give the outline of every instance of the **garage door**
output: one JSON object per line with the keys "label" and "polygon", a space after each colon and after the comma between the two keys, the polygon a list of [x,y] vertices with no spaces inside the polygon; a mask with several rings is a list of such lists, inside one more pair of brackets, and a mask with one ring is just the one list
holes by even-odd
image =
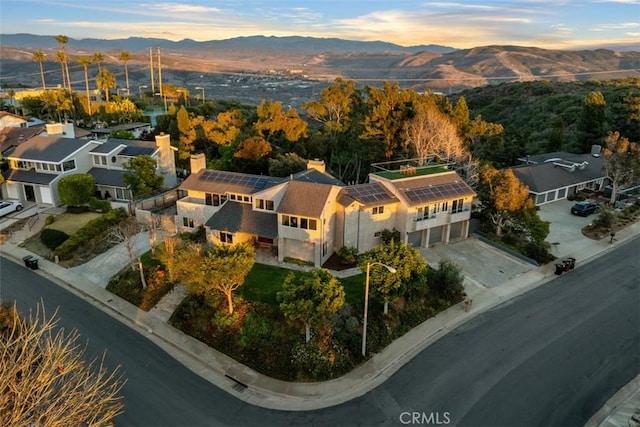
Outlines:
{"label": "garage door", "polygon": [[429,244],[430,246],[435,244],[442,243],[443,226],[438,226],[440,227],[435,227],[431,229],[430,230]]}
{"label": "garage door", "polygon": [[455,239],[463,237],[462,236],[463,224],[462,220],[461,222],[452,223],[450,227],[450,239]]}
{"label": "garage door", "polygon": [[408,233],[407,240],[408,244],[412,245],[412,246],[417,248],[421,247],[422,243],[422,236],[423,232],[421,229],[420,231],[416,231],[414,232]]}
{"label": "garage door", "polygon": [[44,203],[49,204],[53,204],[53,200],[50,188],[46,187],[40,187],[41,202]]}

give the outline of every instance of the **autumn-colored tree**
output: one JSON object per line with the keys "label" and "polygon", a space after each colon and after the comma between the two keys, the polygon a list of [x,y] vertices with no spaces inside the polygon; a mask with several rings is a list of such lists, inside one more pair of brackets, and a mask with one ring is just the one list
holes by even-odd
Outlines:
{"label": "autumn-colored tree", "polygon": [[305,337],[307,344],[311,337],[311,327],[320,328],[327,324],[329,315],[336,313],[345,302],[345,293],[342,284],[328,270],[320,269],[316,269],[298,274],[291,273],[286,277],[281,290],[277,293],[280,309],[286,318],[290,321],[303,323],[305,327]]}
{"label": "autumn-colored tree", "polygon": [[131,95],[130,92],[129,80],[128,71],[128,62],[131,60],[130,55],[128,51],[124,50],[120,52],[118,59],[124,63],[125,75],[125,76],[127,95]]}
{"label": "autumn-colored tree", "polygon": [[90,115],[92,115],[91,101],[89,88],[88,67],[91,63],[91,59],[87,56],[79,56],[76,60],[79,65],[83,66],[85,79],[86,93],[88,113]]}
{"label": "autumn-colored tree", "polygon": [[603,157],[602,170],[606,178],[610,181],[612,188],[612,192],[609,204],[614,205],[620,188],[630,184],[640,179],[640,146],[636,143],[631,143],[626,137],[622,137],[618,132],[610,132],[607,137],[603,149]]}
{"label": "autumn-colored tree", "polygon": [[46,61],[47,56],[46,55],[42,50],[36,50],[33,54],[33,60],[39,63],[40,70],[42,82],[42,88],[46,90],[46,86],[43,68],[43,62]]}
{"label": "autumn-colored tree", "polygon": [[300,118],[296,109],[293,108],[286,112],[283,111],[281,101],[274,101],[276,102],[262,100],[257,108],[258,120],[254,123],[254,127],[258,133],[270,142],[275,142],[282,136],[286,141],[293,142],[297,141],[301,138],[307,136],[307,122]]}
{"label": "autumn-colored tree", "polygon": [[528,187],[518,180],[511,169],[506,169],[498,170],[488,165],[480,172],[480,180],[478,190],[478,195],[482,205],[482,210],[491,220],[495,227],[497,237],[501,236],[505,222],[508,218],[527,206],[527,202],[529,199],[529,192]]}
{"label": "autumn-colored tree", "polygon": [[196,131],[194,125],[194,121],[192,120],[184,106],[181,106],[176,115],[177,126],[179,131],[178,158],[183,159],[188,159],[195,150],[194,145],[196,138]]}
{"label": "autumn-colored tree", "polygon": [[105,366],[104,359],[87,362],[85,352],[79,342],[79,333],[74,330],[69,332],[60,327],[55,313],[48,318],[42,306],[38,306],[38,310],[27,318],[20,316],[16,308],[5,304],[0,307],[0,391],[0,421],[3,426],[108,426],[123,410],[120,393],[124,382],[117,367],[112,371]]}
{"label": "autumn-colored tree", "polygon": [[322,124],[324,129],[324,133],[331,142],[335,141],[336,135],[344,132],[349,128],[355,103],[359,94],[355,86],[355,81],[352,80],[346,81],[338,77],[333,83],[320,92],[320,100],[316,100],[303,104],[303,107],[312,119]]}
{"label": "autumn-colored tree", "polygon": [[[199,257],[199,261],[185,268],[198,271],[196,274],[190,273],[182,276],[184,281],[192,292],[210,298],[212,293],[220,292],[227,298],[228,312],[231,316],[234,310],[233,301],[233,293],[243,284],[245,279],[255,262],[255,250],[249,244],[239,244],[231,246],[220,246],[207,249],[203,257]],[[193,255],[186,255],[187,261]],[[181,261],[185,260],[184,256]]]}
{"label": "autumn-colored tree", "polygon": [[194,126],[203,133],[203,138],[218,145],[227,145],[233,143],[239,136],[245,121],[241,110],[237,109],[230,110],[218,113],[216,121],[210,120],[206,120],[199,116],[194,124]]}
{"label": "autumn-colored tree", "polygon": [[384,304],[384,315],[388,313],[388,303],[401,295],[409,284],[420,277],[426,272],[427,264],[425,260],[421,255],[419,250],[403,242],[396,242],[392,240],[365,252],[360,258],[359,267],[365,273],[367,269],[367,264],[378,262],[394,268],[397,272],[391,273],[385,268],[377,265],[370,267],[370,283],[372,296],[380,299]]}
{"label": "autumn-colored tree", "polygon": [[109,92],[111,88],[116,88],[116,81],[114,76],[109,70],[105,69],[101,69],[98,73],[96,79],[96,84],[98,89],[104,91],[106,98],[105,98],[107,103],[109,102],[110,96]]}
{"label": "autumn-colored tree", "polygon": [[246,139],[239,144],[235,153],[234,152],[234,157],[247,160],[258,161],[271,153],[272,149],[269,143],[263,137],[252,137]]}

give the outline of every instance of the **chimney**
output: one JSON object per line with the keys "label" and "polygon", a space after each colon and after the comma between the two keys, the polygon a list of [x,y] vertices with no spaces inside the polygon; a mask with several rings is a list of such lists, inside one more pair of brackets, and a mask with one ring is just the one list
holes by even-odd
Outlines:
{"label": "chimney", "polygon": [[206,168],[206,163],[205,154],[203,153],[199,153],[195,154],[190,155],[190,165],[191,173],[193,174],[198,172],[201,170]]}
{"label": "chimney", "polygon": [[63,125],[60,123],[50,123],[46,124],[46,132],[48,136],[53,136],[58,135],[62,136],[63,134]]}
{"label": "chimney", "polygon": [[171,187],[177,184],[177,180],[175,164],[175,157],[170,142],[170,135],[166,134],[166,136],[163,131],[161,134],[155,136],[157,151],[158,149],[157,162],[158,173],[164,177],[164,187]]}
{"label": "chimney", "polygon": [[326,170],[325,166],[325,162],[316,158],[316,159],[307,161],[307,170],[312,169],[314,169],[320,172],[324,173]]}
{"label": "chimney", "polygon": [[66,123],[62,125],[62,133],[64,137],[69,138],[75,138],[75,134],[74,125],[73,123]]}

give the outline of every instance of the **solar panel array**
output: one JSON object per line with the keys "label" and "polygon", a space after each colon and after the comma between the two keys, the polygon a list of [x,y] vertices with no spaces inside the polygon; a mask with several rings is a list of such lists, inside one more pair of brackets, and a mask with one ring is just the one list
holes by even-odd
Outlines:
{"label": "solar panel array", "polygon": [[256,188],[263,188],[267,182],[264,178],[256,176],[235,174],[225,172],[205,170],[200,177],[201,180],[222,183],[234,184]]}
{"label": "solar panel array", "polygon": [[120,154],[128,156],[130,156],[151,155],[155,150],[155,148],[148,147],[132,146],[127,146],[122,150]]}
{"label": "solar panel array", "polygon": [[361,202],[365,204],[378,201],[386,201],[391,199],[392,197],[383,189],[381,185],[374,183],[359,185],[348,187],[348,192],[350,196]]}
{"label": "solar panel array", "polygon": [[410,200],[416,203],[452,198],[456,196],[467,194],[469,193],[469,187],[462,181],[456,181],[458,182],[447,183],[418,188],[406,189],[405,193]]}

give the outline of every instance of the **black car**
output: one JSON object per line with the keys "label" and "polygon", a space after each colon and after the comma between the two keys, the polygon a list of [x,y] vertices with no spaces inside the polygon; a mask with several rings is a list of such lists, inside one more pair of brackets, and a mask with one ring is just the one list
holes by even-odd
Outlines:
{"label": "black car", "polygon": [[573,205],[571,209],[572,214],[586,217],[587,216],[594,213],[597,209],[598,205],[592,202],[582,201],[584,202],[579,202]]}

